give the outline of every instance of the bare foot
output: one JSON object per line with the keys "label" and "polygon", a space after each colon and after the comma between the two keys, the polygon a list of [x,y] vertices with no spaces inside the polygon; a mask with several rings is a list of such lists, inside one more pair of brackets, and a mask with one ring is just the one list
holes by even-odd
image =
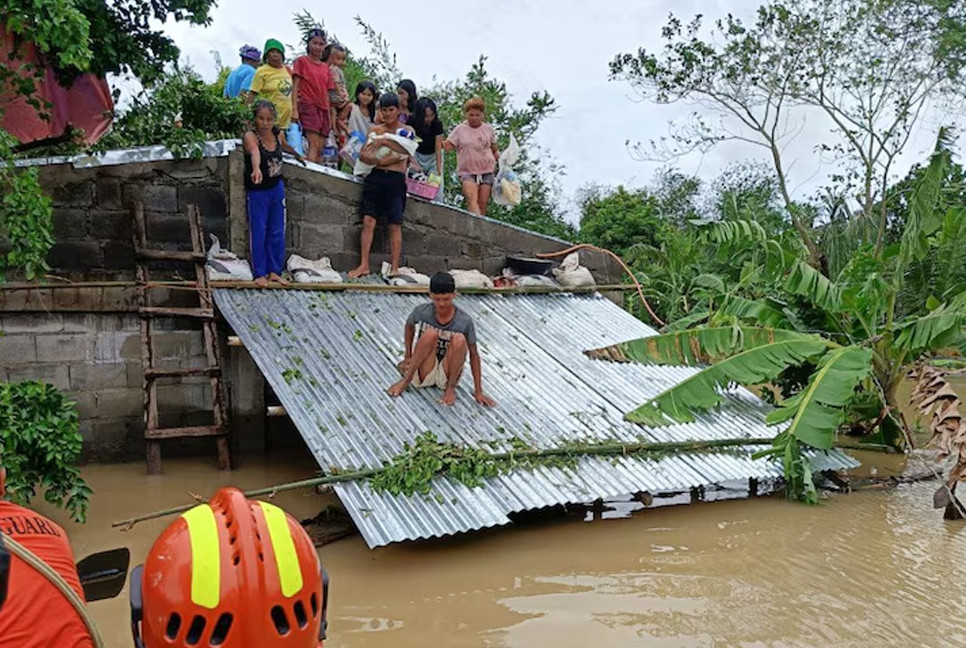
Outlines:
{"label": "bare foot", "polygon": [[261,288],[267,287],[268,283],[268,279],[263,276],[254,279],[254,284],[258,287],[263,287]]}
{"label": "bare foot", "polygon": [[446,388],[442,396],[437,402],[446,406],[451,406],[455,403],[456,399],[456,395],[455,388]]}
{"label": "bare foot", "polygon": [[350,278],[359,278],[367,275],[371,273],[368,265],[361,265],[353,270],[349,272],[347,276]]}
{"label": "bare foot", "polygon": [[290,282],[285,279],[279,275],[275,273],[271,273],[268,278],[270,281],[278,283],[280,285],[285,286],[290,285]]}
{"label": "bare foot", "polygon": [[393,397],[399,396],[404,392],[408,385],[405,380],[401,380],[391,385],[387,390],[388,394]]}

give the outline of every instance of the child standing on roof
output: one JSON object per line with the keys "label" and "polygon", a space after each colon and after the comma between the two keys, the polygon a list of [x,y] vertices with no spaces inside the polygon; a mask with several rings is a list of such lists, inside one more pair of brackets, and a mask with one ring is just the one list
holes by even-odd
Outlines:
{"label": "child standing on roof", "polygon": [[484,122],[485,104],[481,97],[473,97],[464,104],[465,121],[454,128],[444,143],[446,151],[457,151],[457,169],[468,211],[475,214],[485,214],[490,199],[499,152],[496,141],[495,131],[490,124]]}
{"label": "child standing on roof", "polygon": [[286,141],[283,133],[276,124],[276,107],[268,100],[259,100],[253,106],[254,128],[244,134],[243,143],[245,154],[245,184],[248,208],[250,253],[255,285],[265,287],[270,280],[283,285],[289,283],[281,277],[285,263],[285,189],[282,177],[283,163],[282,150],[293,155],[304,164],[304,159]]}
{"label": "child standing on roof", "polygon": [[249,103],[260,97],[272,103],[275,107],[277,114],[276,126],[283,130],[287,129],[291,121],[293,108],[292,101],[293,83],[291,73],[285,65],[284,46],[277,39],[268,39],[265,45],[263,57],[264,64],[257,69],[253,78],[249,95]]}
{"label": "child standing on roof", "polygon": [[326,42],[325,31],[319,28],[308,31],[306,44],[307,54],[296,59],[293,71],[293,92],[294,102],[292,119],[300,123],[308,141],[307,159],[320,164],[324,142],[331,132],[333,118],[329,92],[336,86],[329,65],[322,60]]}
{"label": "child standing on roof", "polygon": [[411,146],[411,152],[415,151],[413,130],[399,122],[399,102],[397,94],[385,93],[379,99],[380,120],[371,130],[359,157],[360,162],[373,167],[365,177],[360,208],[363,224],[360,240],[361,264],[349,273],[349,278],[357,278],[370,273],[370,255],[376,224],[381,221],[387,222],[390,235],[391,259],[391,276],[398,272],[402,247],[402,225],[407,193],[406,174],[410,154],[401,144],[385,138],[405,138]]}

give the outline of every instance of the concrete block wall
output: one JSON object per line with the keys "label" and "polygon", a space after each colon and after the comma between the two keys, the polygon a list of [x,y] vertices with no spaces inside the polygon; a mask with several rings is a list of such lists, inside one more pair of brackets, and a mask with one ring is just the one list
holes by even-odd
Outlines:
{"label": "concrete block wall", "polygon": [[227,235],[227,158],[211,158],[202,160],[167,161],[84,168],[66,164],[41,167],[41,183],[52,198],[55,242],[48,258],[53,273],[74,280],[128,280],[134,277],[134,255],[132,235],[132,205],[139,200],[144,206],[149,243],[160,249],[190,249],[190,238],[185,212],[189,204],[200,205],[205,230],[225,240]]}
{"label": "concrete block wall", "polygon": [[[135,314],[79,313],[5,313],[0,314],[0,381],[38,380],[49,383],[66,393],[77,405],[86,460],[117,460],[143,457],[143,393],[139,323]],[[206,378],[194,378],[171,384],[159,384],[158,392],[162,423],[174,425],[193,424],[210,406],[210,389]],[[175,366],[186,358],[189,366],[203,366],[205,362],[200,331],[171,330],[158,332],[154,349],[160,366]]]}

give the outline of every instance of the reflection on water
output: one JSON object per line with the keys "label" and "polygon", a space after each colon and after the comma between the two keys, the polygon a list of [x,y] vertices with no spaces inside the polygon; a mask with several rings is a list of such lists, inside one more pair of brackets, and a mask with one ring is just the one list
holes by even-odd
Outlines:
{"label": "reflection on water", "polygon": [[[357,535],[319,550],[332,579],[329,647],[418,647],[651,646],[691,648],[755,648],[928,646],[941,648],[966,645],[966,593],[960,585],[966,576],[966,534],[962,523],[946,523],[929,506],[935,484],[925,483],[892,490],[831,497],[816,508],[766,498],[640,511],[630,518],[584,523],[574,519],[546,521],[438,541],[406,544],[370,551]],[[146,478],[141,464],[88,467],[84,473],[96,492],[89,525],[69,528],[77,556],[123,544],[131,547],[134,564],[142,561],[153,540],[169,520],[146,523],[125,534],[109,529],[109,521],[184,502],[186,491],[208,494],[229,480],[202,460],[165,460],[165,476]],[[268,458],[237,471],[229,481],[246,489],[310,475],[315,468],[310,458]],[[126,592],[121,599],[91,605],[109,647],[130,647]],[[299,518],[316,514],[325,502],[310,490],[281,494],[276,501]]]}

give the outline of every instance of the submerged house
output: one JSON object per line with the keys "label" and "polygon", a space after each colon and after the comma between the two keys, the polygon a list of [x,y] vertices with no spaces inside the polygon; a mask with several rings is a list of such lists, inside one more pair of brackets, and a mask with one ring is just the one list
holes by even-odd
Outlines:
{"label": "submerged house", "polygon": [[[231,447],[236,454],[264,450],[265,385],[272,389],[324,473],[380,467],[428,432],[439,440],[496,453],[521,445],[539,450],[605,442],[633,443],[772,437],[764,422],[767,406],[745,389],[730,390],[724,407],[689,424],[650,428],[624,421],[623,414],[692,373],[694,369],[610,363],[589,358],[584,352],[655,333],[601,293],[504,294],[498,291],[458,297],[458,305],[473,316],[480,339],[484,384],[499,406],[488,410],[473,402],[467,375],[452,409],[438,405],[433,390],[413,391],[392,400],[384,390],[398,377],[395,366],[402,355],[404,318],[426,295],[343,286],[338,290],[263,290],[215,284],[213,300],[222,341],[231,329],[244,345],[225,354],[218,369],[231,415]],[[178,379],[173,369],[155,395],[156,416],[168,427],[193,431],[210,424],[211,404],[220,389],[206,363],[203,331],[177,319],[143,340],[132,213],[141,213],[151,245],[174,252],[192,249],[186,212],[196,205],[204,230],[237,251],[245,251],[247,236],[242,158],[233,141],[208,144],[201,160],[175,160],[161,147],[26,162],[40,166],[41,181],[53,198],[56,242],[49,259],[53,273],[71,282],[43,285],[14,282],[0,289],[0,376],[13,380],[31,378],[52,383],[77,401],[87,460],[116,461],[142,456],[158,439],[146,439],[143,349],[147,343],[160,366],[203,368]],[[427,494],[401,495],[375,491],[365,479],[337,484],[335,490],[370,547],[509,524],[514,513],[635,494],[649,506],[751,493],[782,476],[780,464],[751,458],[758,445],[727,450],[651,456],[584,456],[560,465],[510,470],[471,488],[447,476],[435,478]],[[507,256],[556,251],[570,244],[449,207],[411,197],[404,227],[404,263],[429,274],[440,269],[473,268],[496,275]],[[351,269],[357,260],[359,182],[329,169],[286,166],[288,253],[310,258],[329,257],[337,269]],[[620,270],[604,258],[589,253],[581,258],[602,284],[618,282]],[[810,455],[815,470],[842,470],[858,463],[836,450]],[[163,453],[211,452],[211,439],[164,440]],[[162,288],[160,305],[182,308],[188,290]],[[386,253],[386,242],[377,237],[373,261]]]}

